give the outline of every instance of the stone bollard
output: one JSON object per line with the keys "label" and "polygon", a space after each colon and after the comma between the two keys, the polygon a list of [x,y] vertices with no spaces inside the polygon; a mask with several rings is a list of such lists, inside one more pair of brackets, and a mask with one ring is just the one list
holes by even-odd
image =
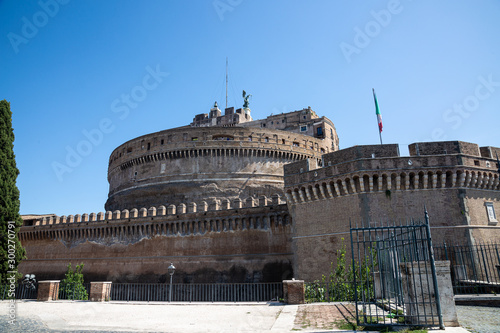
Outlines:
{"label": "stone bollard", "polygon": [[90,295],[90,301],[98,301],[96,302],[109,301],[110,299],[110,295],[112,282],[91,282]]}
{"label": "stone bollard", "polygon": [[[437,314],[436,302],[432,302],[435,296],[431,268],[426,260],[419,262],[409,262],[400,264],[402,277],[402,282],[405,301],[407,304],[407,315],[411,324],[417,325],[422,323],[420,322],[426,318],[421,319],[424,314],[428,315],[432,313]],[[436,261],[435,264],[440,303],[444,326],[456,327],[459,326],[455,303],[450,271],[450,261]],[[432,320],[437,324],[439,320],[436,315]]]}
{"label": "stone bollard", "polygon": [[283,290],[284,302],[287,304],[305,304],[305,285],[303,280],[283,280]]}
{"label": "stone bollard", "polygon": [[38,284],[37,300],[40,301],[47,301],[58,300],[59,286],[60,280],[51,280],[49,281],[39,281]]}

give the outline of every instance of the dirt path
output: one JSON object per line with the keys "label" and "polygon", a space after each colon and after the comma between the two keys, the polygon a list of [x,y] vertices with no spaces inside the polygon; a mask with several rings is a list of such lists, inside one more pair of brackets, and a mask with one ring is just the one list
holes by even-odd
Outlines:
{"label": "dirt path", "polygon": [[329,303],[331,304],[304,305],[299,307],[295,320],[294,330],[323,329],[340,329],[343,327],[338,327],[338,324],[348,322],[346,321],[355,322],[354,315],[355,308],[353,304],[343,303]]}

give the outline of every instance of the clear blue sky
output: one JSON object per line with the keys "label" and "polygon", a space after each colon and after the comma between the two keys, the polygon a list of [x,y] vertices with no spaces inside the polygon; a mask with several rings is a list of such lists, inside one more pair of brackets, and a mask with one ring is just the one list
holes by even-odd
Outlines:
{"label": "clear blue sky", "polygon": [[[342,148],[379,142],[372,92],[375,87],[384,123],[383,143],[399,143],[406,154],[405,146],[415,141],[458,140],[500,147],[500,1],[483,1],[283,1],[232,0],[184,1],[86,1],[50,0],[32,1],[2,0],[0,4],[0,99],[10,100],[15,134],[15,150],[19,171],[18,184],[21,194],[21,213],[53,213],[64,215],[102,211],[108,194],[107,169],[109,156],[115,147],[137,136],[191,123],[194,114],[207,112],[215,100],[224,105],[225,58],[229,58],[229,105],[241,107],[243,89],[253,95],[250,106],[254,119],[311,106],[319,115],[325,115],[335,123]],[[85,155],[67,161],[69,152],[78,150]]]}

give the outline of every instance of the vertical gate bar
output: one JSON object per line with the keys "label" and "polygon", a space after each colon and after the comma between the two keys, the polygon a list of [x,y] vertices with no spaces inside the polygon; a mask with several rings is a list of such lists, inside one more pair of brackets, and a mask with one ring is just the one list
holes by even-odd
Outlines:
{"label": "vertical gate bar", "polygon": [[[495,249],[497,257],[497,260],[500,266],[500,255],[498,250],[498,246],[497,245],[499,244],[495,244]],[[497,271],[497,282],[500,282],[500,268],[498,268]]]}
{"label": "vertical gate bar", "polygon": [[[426,306],[425,296],[426,292],[424,291],[423,278],[422,270],[425,270],[425,275],[427,282],[427,294],[431,295],[430,290],[430,286],[428,278],[428,268],[426,262],[427,255],[425,250],[426,246],[426,240],[422,233],[422,227],[415,225],[412,229],[412,234],[413,238],[411,243],[413,244],[410,250],[410,257],[409,262],[411,266],[412,272],[412,276],[415,296],[417,294],[417,290],[415,280],[416,276],[415,271],[415,266],[412,262],[416,262],[418,273],[419,288],[420,292],[420,298],[422,301],[423,315],[419,313],[418,300],[418,296],[416,299],[416,304],[412,305],[413,309],[417,309],[416,317],[417,316],[419,323],[422,316],[424,318],[425,324],[428,324],[428,316]],[[432,312],[432,303],[429,297],[429,303],[431,306],[431,314]],[[423,269],[421,263],[421,262],[425,263]],[[419,245],[422,249],[422,251],[419,251]],[[417,231],[421,236],[417,235]]]}
{"label": "vertical gate bar", "polygon": [[485,259],[484,250],[484,244],[480,244],[479,246],[480,246],[481,255],[483,260],[483,270],[486,277],[486,281],[489,283],[490,282],[489,277],[487,264]]}
{"label": "vertical gate bar", "polygon": [[[356,317],[357,325],[360,325],[358,306],[358,305],[357,284],[355,270],[354,251],[353,232],[353,231],[352,227],[350,222],[350,232],[351,244],[351,248],[352,266],[354,278],[354,287],[355,303]],[[358,246],[359,248],[359,244],[357,244]]]}
{"label": "vertical gate bar", "polygon": [[[485,246],[486,252],[487,270],[489,273],[488,275],[491,281],[487,281],[491,283],[496,281],[495,276],[496,275],[495,272],[494,268],[495,268],[494,264],[494,260],[492,257],[492,248],[491,243],[486,243]],[[493,285],[492,286],[494,289]],[[490,290],[489,288],[488,291]]]}
{"label": "vertical gate bar", "polygon": [[[374,305],[375,303],[376,317],[378,323],[379,317],[379,309],[376,305],[377,304],[376,299],[376,288],[374,275],[375,273],[374,254],[374,249],[372,248],[373,244],[372,236],[372,232],[370,232],[369,235],[369,246],[370,244],[369,251],[369,255],[371,267],[371,273],[367,276],[368,282],[368,287],[369,299],[373,299],[375,300]],[[382,317],[385,323],[385,317],[382,312]],[[377,232],[374,228],[375,237]]]}
{"label": "vertical gate bar", "polygon": [[[434,314],[434,308],[432,305],[432,299],[433,298],[429,297],[430,313],[430,319],[432,320],[432,324],[434,324],[435,317]],[[429,272],[429,268],[427,264],[425,266],[425,274],[427,282],[428,289],[429,295],[431,295],[430,290]],[[425,251],[425,253],[423,253],[424,257],[423,258],[425,262],[429,257],[429,265],[433,265],[430,261],[430,253],[426,253],[429,251]],[[425,304],[425,300],[423,297],[424,301],[424,314],[426,321],[427,323],[428,321],[428,315],[425,310],[426,309]],[[421,236],[423,245],[424,245],[425,241],[423,235]],[[432,273],[432,266],[431,269],[431,275]]]}
{"label": "vertical gate bar", "polygon": [[428,248],[430,257],[431,265],[431,272],[432,270],[434,288],[436,300],[436,305],[438,314],[439,322],[440,329],[444,329],[443,319],[442,314],[440,300],[440,296],[437,281],[435,266],[434,255],[432,245],[431,233],[430,229],[428,212],[425,207],[425,222],[427,234],[428,242]]}

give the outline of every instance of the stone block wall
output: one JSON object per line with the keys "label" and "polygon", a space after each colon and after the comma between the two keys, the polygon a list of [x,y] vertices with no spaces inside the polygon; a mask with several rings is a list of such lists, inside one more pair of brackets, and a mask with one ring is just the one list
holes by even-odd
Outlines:
{"label": "stone block wall", "polygon": [[69,263],[76,264],[84,263],[83,272],[87,280],[122,282],[164,282],[168,279],[166,267],[172,261],[178,269],[175,276],[176,283],[229,282],[278,282],[292,277],[291,222],[286,204],[272,205],[280,200],[278,196],[271,200],[261,200],[266,206],[186,213],[181,215],[151,215],[139,216],[133,213],[127,218],[114,219],[111,215],[109,220],[34,225],[21,227],[19,236],[29,258],[22,261],[18,270],[35,274],[40,278],[63,278]]}

